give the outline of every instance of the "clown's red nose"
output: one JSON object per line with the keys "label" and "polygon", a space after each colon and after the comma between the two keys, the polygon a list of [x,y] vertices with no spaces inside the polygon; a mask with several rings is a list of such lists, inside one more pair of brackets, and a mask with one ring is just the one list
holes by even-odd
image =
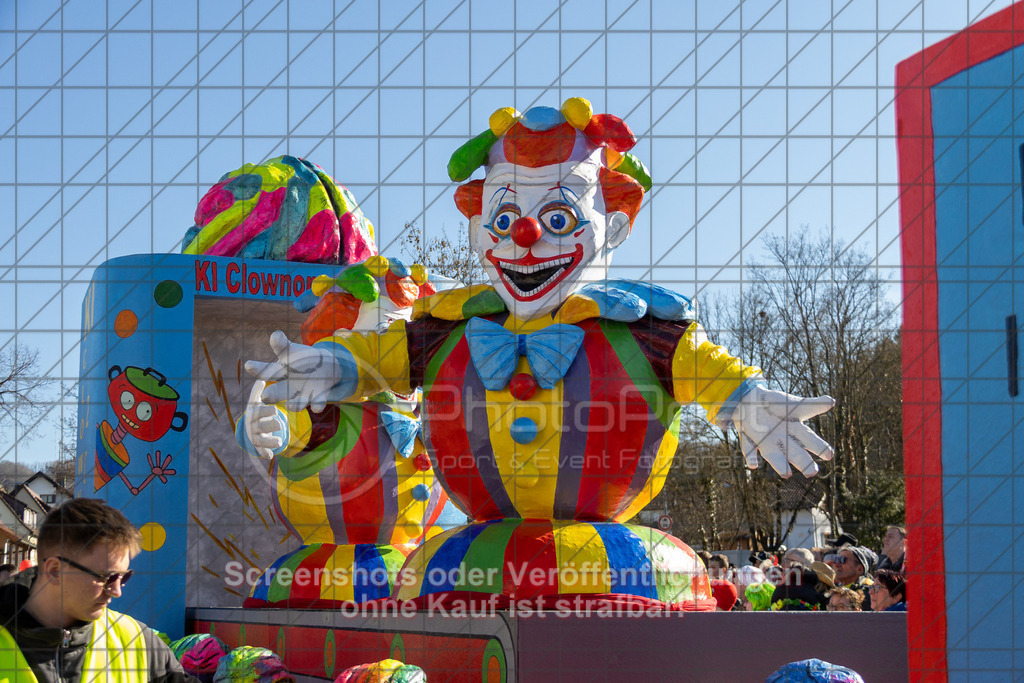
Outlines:
{"label": "clown's red nose", "polygon": [[529,248],[540,239],[542,232],[540,224],[536,218],[524,216],[514,221],[511,227],[511,235],[515,244],[524,248]]}

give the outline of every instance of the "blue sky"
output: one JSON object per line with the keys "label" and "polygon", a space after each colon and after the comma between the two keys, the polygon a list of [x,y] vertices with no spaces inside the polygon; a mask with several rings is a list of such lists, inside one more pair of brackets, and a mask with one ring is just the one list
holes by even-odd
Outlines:
{"label": "blue sky", "polygon": [[[382,253],[397,252],[395,241],[406,222],[414,220],[430,234],[457,230],[460,220],[445,169],[451,151],[487,126],[488,114],[501,106],[558,105],[567,97],[586,96],[598,111],[621,115],[641,139],[634,151],[650,167],[655,187],[614,263],[620,276],[651,279],[689,295],[741,286],[744,265],[762,258],[761,237],[810,225],[871,254],[882,273],[897,273],[899,260],[893,76],[896,63],[976,20],[1008,6],[1008,1],[763,0],[686,3],[670,0],[589,2],[432,0],[428,2],[341,0],[67,0],[0,1],[0,156],[8,161],[0,170],[0,298],[4,310],[0,347],[21,343],[39,349],[42,371],[69,386],[77,378],[82,299],[95,266],[124,254],[177,251],[199,197],[225,172],[286,153],[313,159],[353,192],[376,227]],[[9,429],[0,458],[29,462],[51,459],[56,451],[55,418],[76,413],[72,402],[58,400],[33,439]]]}

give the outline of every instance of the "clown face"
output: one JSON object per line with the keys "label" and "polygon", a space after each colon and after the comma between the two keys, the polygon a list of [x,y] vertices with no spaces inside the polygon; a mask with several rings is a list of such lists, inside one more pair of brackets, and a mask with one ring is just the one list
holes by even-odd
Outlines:
{"label": "clown face", "polygon": [[572,292],[587,284],[607,279],[612,250],[624,240],[629,231],[629,218],[619,210],[607,214],[598,176],[599,165],[590,161],[531,168],[505,163],[495,165],[484,180],[481,215],[470,218],[470,243],[492,283],[510,311],[519,319],[528,320],[547,314],[564,302]]}

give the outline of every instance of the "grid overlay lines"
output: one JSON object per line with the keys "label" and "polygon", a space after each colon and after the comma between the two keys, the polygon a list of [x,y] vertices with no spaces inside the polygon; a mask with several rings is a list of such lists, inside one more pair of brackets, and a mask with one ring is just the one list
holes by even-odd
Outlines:
{"label": "grid overlay lines", "polygon": [[[15,427],[0,460],[33,460],[40,445],[30,437],[74,412],[78,343],[68,323],[96,266],[138,243],[140,224],[150,223],[146,244],[153,252],[176,251],[192,217],[189,205],[170,218],[166,208],[191,193],[197,199],[218,180],[208,169],[229,170],[282,152],[311,157],[357,196],[376,228],[381,254],[398,253],[403,220],[435,235],[460,220],[449,199],[452,191],[433,141],[446,140],[450,151],[482,127],[498,96],[522,111],[538,103],[558,106],[565,97],[586,96],[635,126],[655,173],[637,223],[637,243],[614,271],[636,279],[684,285],[700,296],[746,288],[745,268],[761,259],[760,244],[767,234],[789,234],[812,214],[807,205],[821,201],[819,222],[843,253],[866,248],[872,252],[871,268],[881,276],[897,267],[899,188],[893,172],[892,85],[879,79],[892,50],[935,43],[936,30],[923,0],[885,7],[879,0],[831,0],[820,18],[796,0],[757,4],[741,0],[713,13],[695,4],[676,13],[657,0],[605,1],[589,8],[601,21],[580,19],[580,2],[565,0],[534,6],[513,2],[502,11],[476,1],[385,3],[335,1],[319,27],[312,26],[298,0],[246,0],[217,11],[204,0],[196,0],[194,16],[169,26],[156,0],[103,4],[103,29],[74,25],[75,0],[65,0],[33,11],[15,2],[0,33],[13,35],[12,54],[0,56],[0,74],[13,73],[12,87],[0,80],[0,92],[14,102],[9,120],[0,117],[0,142],[9,142],[14,174],[0,179],[0,192],[10,192],[9,223],[0,233],[0,285],[14,294],[0,352],[44,339],[43,373],[62,383],[51,407],[30,424]],[[148,77],[131,82],[116,35],[148,39]],[[29,74],[25,67],[55,38],[56,78]],[[103,112],[70,112],[71,95],[103,89]],[[175,70],[161,40],[192,39],[194,52]],[[838,37],[871,35],[875,45],[858,54],[842,54]],[[873,303],[881,318],[899,310],[908,294],[891,291]],[[217,112],[204,100],[222,91],[238,96],[238,112]],[[859,92],[868,102],[864,116],[840,111],[840,95]],[[54,141],[56,178],[40,177],[38,152]],[[108,208],[78,239],[76,221],[98,201]],[[1006,4],[992,0],[976,11],[966,2],[960,21],[971,23]],[[872,150],[856,175],[842,165],[865,144]],[[89,83],[81,78],[102,52],[103,71]],[[735,221],[723,246],[716,245],[722,217]],[[815,81],[807,60],[827,62],[827,76]],[[781,35],[782,59],[768,59],[766,46]],[[863,211],[847,212],[862,190],[872,193]],[[635,61],[634,82],[624,82],[622,61]],[[866,28],[852,19],[866,7],[874,8]],[[258,47],[282,42],[283,60]],[[395,132],[405,115],[418,133]],[[777,103],[776,117],[766,121],[765,101]],[[971,467],[984,463],[990,451],[972,454]],[[140,92],[149,100],[137,107],[128,96]],[[283,131],[266,132],[280,112]],[[867,66],[876,73],[874,84],[862,81]],[[805,151],[827,145],[827,159]],[[309,63],[319,63],[322,73],[306,74]],[[148,33],[136,22],[148,12]],[[735,108],[720,104],[738,92]],[[242,158],[256,148],[264,158]],[[60,112],[48,111],[56,94]],[[970,499],[972,512],[985,504]]]}

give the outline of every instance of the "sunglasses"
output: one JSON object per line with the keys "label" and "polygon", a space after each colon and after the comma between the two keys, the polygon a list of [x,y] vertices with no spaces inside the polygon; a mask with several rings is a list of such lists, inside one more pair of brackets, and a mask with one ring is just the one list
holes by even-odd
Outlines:
{"label": "sunglasses", "polygon": [[841,565],[844,565],[848,563],[853,561],[853,558],[845,556],[837,556],[835,562]]}
{"label": "sunglasses", "polygon": [[103,585],[104,591],[111,590],[115,583],[119,582],[122,587],[128,582],[135,572],[130,569],[124,572],[112,572],[108,574],[99,573],[72,560],[58,555],[57,559],[84,573],[88,574]]}

